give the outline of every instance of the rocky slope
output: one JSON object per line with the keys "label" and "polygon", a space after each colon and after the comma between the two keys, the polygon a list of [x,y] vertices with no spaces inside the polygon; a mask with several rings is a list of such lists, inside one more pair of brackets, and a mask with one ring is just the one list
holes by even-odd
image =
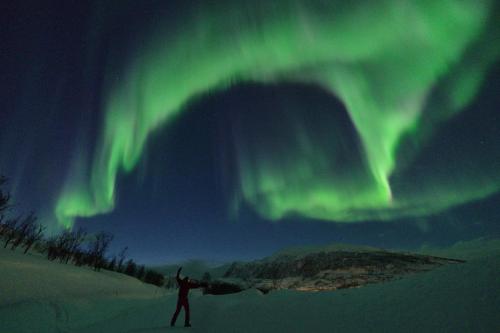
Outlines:
{"label": "rocky slope", "polygon": [[399,278],[405,275],[427,271],[443,265],[461,263],[461,260],[415,254],[392,252],[375,249],[327,249],[326,251],[299,253],[288,253],[278,254],[262,260],[246,263],[233,263],[225,273],[224,278],[212,282],[206,293],[215,294],[231,293],[250,288],[256,288],[265,293],[278,289],[291,289],[305,291],[333,290],[346,288],[359,287],[371,283],[378,283]]}

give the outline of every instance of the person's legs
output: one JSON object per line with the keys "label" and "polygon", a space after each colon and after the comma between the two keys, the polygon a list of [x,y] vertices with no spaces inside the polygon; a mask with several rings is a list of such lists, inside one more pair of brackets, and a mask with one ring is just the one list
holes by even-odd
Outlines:
{"label": "person's legs", "polygon": [[188,300],[185,300],[184,306],[185,312],[185,326],[191,326],[190,321],[190,311],[189,304]]}
{"label": "person's legs", "polygon": [[171,320],[171,326],[174,326],[180,311],[182,306],[181,300],[178,300],[175,312]]}

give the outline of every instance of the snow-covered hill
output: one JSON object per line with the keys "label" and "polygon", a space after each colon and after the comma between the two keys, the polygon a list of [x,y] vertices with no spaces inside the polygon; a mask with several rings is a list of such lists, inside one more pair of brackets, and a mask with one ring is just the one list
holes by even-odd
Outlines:
{"label": "snow-covered hill", "polygon": [[[255,290],[225,296],[203,295],[199,292],[193,292],[190,297],[193,326],[189,332],[405,332],[498,332],[500,327],[500,282],[500,241],[478,241],[460,244],[448,250],[435,250],[432,254],[467,259],[467,263],[456,265],[446,265],[424,274],[408,275],[402,279],[359,288],[313,293],[284,290],[263,295]],[[176,295],[142,283],[135,279],[109,272],[96,273],[88,269],[48,262],[43,258],[12,253],[2,249],[0,255],[0,333],[32,332],[99,332],[114,333],[167,332],[184,328],[169,328],[168,323],[176,302]]]}

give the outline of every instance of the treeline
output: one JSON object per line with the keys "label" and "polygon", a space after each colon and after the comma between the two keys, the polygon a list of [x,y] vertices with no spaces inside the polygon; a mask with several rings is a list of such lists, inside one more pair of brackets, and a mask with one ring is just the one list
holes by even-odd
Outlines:
{"label": "treeline", "polygon": [[65,230],[57,235],[50,237],[45,237],[45,227],[37,221],[36,215],[32,212],[25,216],[7,217],[6,213],[10,207],[10,195],[1,189],[6,182],[6,177],[0,176],[0,237],[4,242],[4,248],[16,249],[20,246],[25,254],[31,249],[47,256],[48,260],[79,266],[88,266],[97,271],[105,269],[129,275],[135,277],[144,282],[159,286],[163,286],[165,282],[162,274],[146,268],[144,265],[139,265],[132,259],[127,259],[127,247],[111,258],[107,258],[107,252],[114,236],[105,232],[94,234],[89,234],[82,228],[75,230]]}

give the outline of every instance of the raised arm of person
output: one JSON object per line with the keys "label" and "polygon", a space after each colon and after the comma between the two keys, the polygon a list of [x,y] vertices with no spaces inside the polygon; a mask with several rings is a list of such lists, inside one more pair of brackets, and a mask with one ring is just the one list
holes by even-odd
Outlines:
{"label": "raised arm of person", "polygon": [[180,273],[182,269],[182,267],[180,267],[177,272],[176,279],[179,284],[180,284],[181,280],[180,277]]}

